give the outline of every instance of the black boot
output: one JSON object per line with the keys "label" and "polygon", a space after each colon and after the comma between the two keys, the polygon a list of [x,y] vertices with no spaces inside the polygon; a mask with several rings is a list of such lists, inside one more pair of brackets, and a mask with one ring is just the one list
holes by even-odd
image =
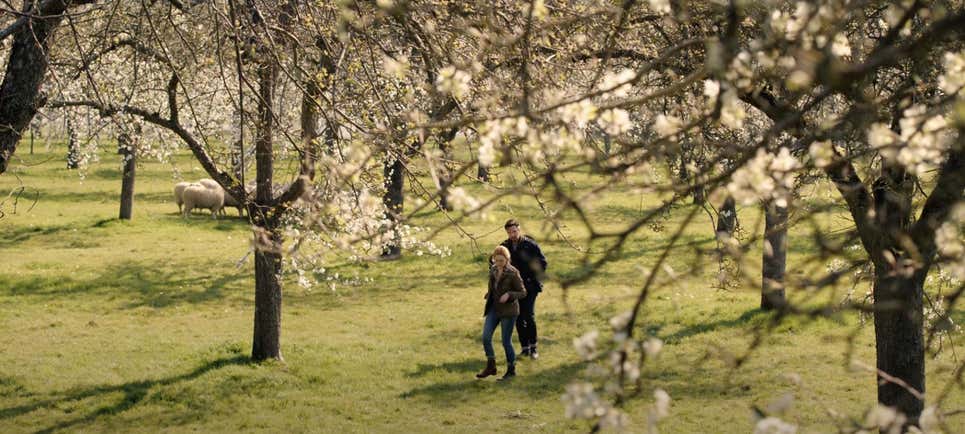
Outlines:
{"label": "black boot", "polygon": [[521,357],[529,356],[530,354],[530,347],[524,346],[520,354]]}
{"label": "black boot", "polygon": [[539,354],[538,354],[536,345],[532,345],[530,348],[529,354],[528,355],[532,358],[530,359],[536,360],[539,358]]}
{"label": "black boot", "polygon": [[516,376],[515,365],[516,364],[509,364],[506,373],[499,380],[499,381],[512,379],[512,378]]}
{"label": "black boot", "polygon": [[485,369],[476,375],[476,377],[481,379],[493,375],[497,375],[496,362],[494,358],[487,359],[487,364]]}

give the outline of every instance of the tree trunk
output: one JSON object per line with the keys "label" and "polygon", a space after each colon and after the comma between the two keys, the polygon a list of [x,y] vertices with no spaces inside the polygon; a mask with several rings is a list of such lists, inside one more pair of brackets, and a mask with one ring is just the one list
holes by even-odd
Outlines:
{"label": "tree trunk", "polygon": [[272,108],[275,84],[277,80],[278,66],[267,58],[258,68],[259,89],[258,112],[255,141],[256,173],[256,192],[255,203],[249,209],[249,215],[253,217],[255,244],[255,282],[256,288],[252,360],[259,361],[269,359],[283,360],[280,348],[281,316],[281,237],[277,230],[278,226],[278,217],[273,206],[273,145],[272,138],[274,126]]}
{"label": "tree trunk", "polygon": [[43,106],[46,99],[40,89],[48,68],[48,46],[49,38],[62,19],[62,14],[72,1],[63,1],[47,2],[45,10],[41,11],[37,10],[38,1],[33,0],[25,0],[22,9],[27,22],[15,32],[2,84],[0,84],[0,174],[5,172],[23,132],[35,115],[39,107]]}
{"label": "tree trunk", "polygon": [[449,163],[451,159],[451,151],[450,142],[454,139],[458,129],[452,128],[438,135],[439,147],[444,160],[440,168],[439,178],[440,188],[440,196],[439,205],[442,210],[449,211],[453,210],[452,206],[449,202],[449,188],[454,181],[451,167]]}
{"label": "tree trunk", "polygon": [[[384,163],[384,174],[385,192],[383,198],[383,202],[386,208],[385,218],[394,226],[398,221],[401,216],[404,206],[404,197],[403,193],[404,185],[404,169],[403,162],[398,158],[394,158]],[[400,240],[397,232],[393,226],[392,230],[396,233],[394,241],[383,248],[382,257],[388,259],[398,258],[401,254]]]}
{"label": "tree trunk", "polygon": [[256,246],[254,257],[255,267],[255,282],[256,288],[252,359],[258,361],[269,359],[283,360],[280,348],[282,293],[281,275],[282,271],[282,258],[280,252],[277,248],[281,246],[281,236],[273,225],[258,228],[265,230],[262,234],[262,242],[269,245]]}
{"label": "tree trunk", "polygon": [[779,206],[772,201],[765,204],[765,245],[762,257],[762,287],[761,310],[779,309],[786,304],[784,285],[787,251],[787,225],[788,215],[787,208]]}
{"label": "tree trunk", "polygon": [[119,219],[131,220],[134,197],[135,174],[136,164],[136,155],[131,138],[126,134],[120,134],[118,138],[118,153],[123,157],[122,183],[120,199]]}
{"label": "tree trunk", "polygon": [[[909,387],[924,394],[925,390],[925,369],[923,327],[923,284],[926,270],[920,270],[910,277],[904,277],[890,269],[875,268],[874,300],[874,320],[876,344],[877,369],[881,372],[904,381]],[[878,402],[883,405],[895,407],[907,416],[909,425],[917,425],[918,419],[923,409],[923,402],[903,387],[885,379],[879,373],[878,378]]]}
{"label": "tree trunk", "polygon": [[733,236],[737,225],[736,202],[730,195],[725,200],[718,214],[718,222],[716,230],[718,234],[725,234],[729,236]]}

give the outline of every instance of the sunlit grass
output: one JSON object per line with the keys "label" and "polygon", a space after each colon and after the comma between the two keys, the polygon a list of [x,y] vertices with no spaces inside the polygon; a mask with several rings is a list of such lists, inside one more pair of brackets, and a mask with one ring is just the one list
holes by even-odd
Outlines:
{"label": "sunlit grass", "polygon": [[[607,319],[629,307],[644,283],[644,268],[652,265],[689,208],[681,206],[661,221],[662,230],[643,229],[628,240],[622,256],[565,294],[555,280],[548,284],[537,305],[542,359],[520,362],[520,376],[509,385],[474,379],[484,359],[478,341],[485,288],[485,264],[468,239],[449,229],[434,241],[453,249],[449,258],[407,256],[398,261],[354,265],[340,261],[332,266],[342,275],[365,277],[364,284],[305,288],[286,282],[282,341],[285,363],[251,364],[246,361],[252,329],[253,283],[251,260],[239,263],[249,249],[249,228],[244,219],[212,220],[200,214],[184,221],[170,197],[176,167],[188,180],[205,176],[184,153],[171,164],[145,163],[138,171],[133,222],[115,221],[120,183],[115,156],[106,152],[83,180],[63,167],[62,148],[22,157],[0,180],[0,194],[24,188],[14,208],[13,196],[3,202],[0,238],[0,432],[76,431],[93,432],[437,432],[586,431],[588,424],[564,419],[560,397],[567,383],[581,375],[585,367],[572,349],[571,340],[594,327],[609,336]],[[815,432],[829,431],[825,409],[856,415],[876,402],[873,375],[849,370],[847,337],[854,333],[853,357],[874,365],[872,327],[850,312],[815,321],[795,318],[777,327],[739,368],[728,362],[743,355],[753,339],[750,329],[769,323],[770,315],[758,311],[759,289],[751,284],[719,290],[715,257],[680,248],[666,262],[677,278],[662,277],[644,310],[638,332],[663,338],[665,351],[643,371],[643,392],[626,406],[634,422],[643,426],[654,388],[664,388],[673,399],[672,416],[660,425],[662,432],[750,432],[752,405],[762,406],[790,390],[797,398],[786,418]],[[544,216],[534,201],[518,195],[506,199],[490,211],[491,219],[463,221],[466,230],[480,237],[479,249],[486,251],[502,240],[501,222],[510,215],[521,219],[545,249],[554,278],[574,275],[582,256],[543,224]],[[591,211],[603,228],[618,229],[659,204],[658,194],[642,196],[626,190],[597,199]],[[824,270],[826,263],[802,264],[811,251],[810,227],[792,229],[789,274],[808,275]],[[956,345],[928,362],[930,397],[948,382],[955,355],[963,357],[960,334]],[[715,246],[709,218],[701,211],[679,242],[710,249]],[[742,224],[749,235],[760,231],[758,209],[741,209]],[[570,214],[563,232],[579,243],[587,234]],[[743,269],[751,276],[759,275],[760,248],[752,248]],[[589,174],[567,176],[576,191],[600,181]],[[847,223],[844,213],[821,217],[822,224],[837,228]],[[436,213],[420,217],[416,223],[431,227],[448,221]],[[948,400],[947,408],[963,407],[965,398],[959,390]],[[792,372],[801,376],[803,387],[797,388],[784,378]],[[472,194],[493,194],[482,186],[466,184]],[[843,296],[820,294],[814,304]],[[812,294],[790,293],[794,299],[810,299]]]}

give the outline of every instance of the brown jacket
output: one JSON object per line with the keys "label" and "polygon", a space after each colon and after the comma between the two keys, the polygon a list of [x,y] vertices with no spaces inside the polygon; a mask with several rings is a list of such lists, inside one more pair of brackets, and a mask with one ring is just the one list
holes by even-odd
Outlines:
{"label": "brown jacket", "polygon": [[[491,267],[490,272],[488,290],[485,298],[487,299],[484,316],[489,314],[492,309],[498,317],[510,317],[519,315],[519,305],[518,300],[526,297],[526,290],[518,270],[511,265],[507,264],[497,282],[496,277],[496,267]],[[507,292],[510,296],[509,300],[505,303],[500,303],[499,300]]]}

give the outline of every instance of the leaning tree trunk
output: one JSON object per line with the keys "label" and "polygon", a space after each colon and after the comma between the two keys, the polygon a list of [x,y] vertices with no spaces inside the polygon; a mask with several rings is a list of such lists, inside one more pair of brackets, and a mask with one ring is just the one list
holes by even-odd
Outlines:
{"label": "leaning tree trunk", "polygon": [[727,196],[718,214],[718,222],[716,230],[718,235],[725,234],[732,237],[736,229],[737,223],[736,203],[732,196]]}
{"label": "leaning tree trunk", "polygon": [[[48,44],[50,36],[63,18],[62,14],[72,1],[39,2],[35,0],[25,0],[23,4],[23,15],[19,18],[27,21],[14,33],[11,48],[3,81],[0,85],[0,174],[5,172],[24,130],[34,117],[39,107],[43,106],[46,98],[41,92],[40,88],[46,74],[49,62],[48,55]],[[38,11],[38,5],[46,8]]]}
{"label": "leaning tree trunk", "polygon": [[136,163],[134,145],[129,135],[123,133],[118,136],[118,153],[123,157],[122,182],[120,201],[119,219],[131,220],[134,197],[134,191]]}
{"label": "leaning tree trunk", "polygon": [[391,259],[401,257],[401,249],[398,231],[394,228],[401,216],[404,206],[404,166],[401,158],[393,158],[389,161],[385,161],[383,168],[385,188],[385,192],[383,196],[383,203],[386,208],[385,217],[393,227],[393,231],[396,235],[392,242],[383,248],[382,257],[386,259]]}
{"label": "leaning tree trunk", "polygon": [[774,201],[770,201],[764,205],[765,213],[765,244],[762,259],[762,286],[761,309],[766,310],[778,309],[786,304],[784,285],[787,253],[787,230],[788,212],[786,207],[778,206]]}
{"label": "leaning tree trunk", "polygon": [[282,294],[281,276],[282,266],[280,249],[282,241],[278,228],[278,216],[274,214],[273,203],[273,149],[272,136],[274,125],[272,109],[274,89],[278,74],[278,67],[273,61],[267,60],[259,66],[258,75],[259,84],[258,117],[256,127],[255,152],[256,162],[256,195],[254,203],[249,209],[249,215],[253,217],[255,243],[255,300],[254,331],[252,349],[252,359],[256,361],[271,359],[282,360],[280,345]]}
{"label": "leaning tree trunk", "polygon": [[909,387],[924,394],[925,390],[925,368],[923,326],[923,284],[927,271],[920,270],[910,277],[905,277],[891,269],[876,266],[874,288],[874,319],[878,376],[878,402],[883,405],[895,407],[908,417],[908,424],[917,425],[918,419],[923,409],[923,401],[901,385],[883,377],[882,373],[901,380]]}

